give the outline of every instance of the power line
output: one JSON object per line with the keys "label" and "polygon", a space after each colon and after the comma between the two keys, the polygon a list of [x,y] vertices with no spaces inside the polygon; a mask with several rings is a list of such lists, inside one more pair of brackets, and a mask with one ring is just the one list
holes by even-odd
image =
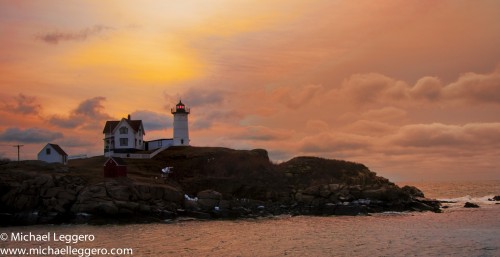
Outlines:
{"label": "power line", "polygon": [[15,145],[12,147],[17,147],[18,159],[18,163],[20,160],[20,148],[24,146],[25,145]]}

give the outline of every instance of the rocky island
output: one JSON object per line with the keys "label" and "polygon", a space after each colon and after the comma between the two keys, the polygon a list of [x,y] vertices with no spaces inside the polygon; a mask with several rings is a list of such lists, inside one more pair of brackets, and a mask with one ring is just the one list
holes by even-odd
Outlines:
{"label": "rocky island", "polygon": [[[185,217],[201,219],[232,219],[279,215],[359,215],[387,211],[440,211],[439,201],[426,198],[419,189],[409,186],[399,187],[385,178],[378,176],[362,164],[339,160],[332,160],[314,157],[297,157],[279,164],[272,164],[265,149],[237,150],[215,147],[170,147],[151,159],[126,159],[129,176],[121,178],[103,178],[103,164],[106,159],[101,156],[71,161],[67,166],[36,161],[10,162],[0,162],[0,218],[2,226],[17,225],[75,223],[106,224],[115,223],[162,222]],[[167,179],[160,178],[160,170],[167,166],[175,167]]]}

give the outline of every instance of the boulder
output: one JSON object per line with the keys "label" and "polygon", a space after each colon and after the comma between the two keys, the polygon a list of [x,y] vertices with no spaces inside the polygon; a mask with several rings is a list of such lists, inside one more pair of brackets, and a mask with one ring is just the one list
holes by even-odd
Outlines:
{"label": "boulder", "polygon": [[197,202],[199,207],[204,210],[208,210],[209,211],[214,209],[214,207],[218,206],[220,202],[222,199],[222,194],[216,191],[212,190],[206,190],[198,192],[197,196],[198,200]]}
{"label": "boulder", "polygon": [[475,204],[476,203],[466,202],[464,206],[464,208],[479,208],[479,205]]}
{"label": "boulder", "polygon": [[496,195],[498,196],[495,196],[492,198],[487,199],[490,201],[500,201],[500,195]]}
{"label": "boulder", "polygon": [[419,189],[413,186],[409,186],[407,185],[403,187],[402,186],[402,191],[406,192],[407,193],[411,196],[414,197],[425,197],[423,192]]}

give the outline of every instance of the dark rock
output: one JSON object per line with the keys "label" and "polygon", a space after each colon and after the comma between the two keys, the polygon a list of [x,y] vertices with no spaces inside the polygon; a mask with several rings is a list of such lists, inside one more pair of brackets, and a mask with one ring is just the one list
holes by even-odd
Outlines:
{"label": "dark rock", "polygon": [[464,206],[464,208],[479,208],[479,205],[475,204],[476,203],[466,202]]}
{"label": "dark rock", "polygon": [[197,202],[199,207],[203,210],[211,211],[212,210],[216,207],[218,207],[220,202],[222,199],[222,194],[216,191],[212,190],[206,190],[198,192],[197,196],[198,200]]}
{"label": "dark rock", "polygon": [[192,217],[198,219],[206,219],[204,220],[212,219],[212,215],[209,213],[204,212],[190,211],[191,212],[187,212],[187,216]]}
{"label": "dark rock", "polygon": [[415,197],[425,197],[423,192],[419,189],[413,186],[409,186],[407,185],[401,188],[402,190],[403,191],[409,194],[410,196]]}
{"label": "dark rock", "polygon": [[491,201],[500,201],[500,195],[496,195],[498,196],[494,196],[494,197],[487,200]]}
{"label": "dark rock", "polygon": [[[198,219],[262,217],[272,215],[359,215],[367,212],[398,211],[410,210],[439,212],[440,203],[435,200],[425,198],[422,192],[414,187],[407,186],[400,188],[386,179],[378,176],[362,164],[312,157],[298,157],[280,164],[270,162],[267,151],[261,149],[244,151],[221,148],[189,147],[172,147],[155,156],[153,160],[131,160],[132,178],[105,179],[92,177],[91,172],[95,167],[82,166],[82,171],[90,171],[82,176],[72,173],[72,168],[37,162],[28,162],[20,165],[8,163],[0,166],[0,213],[1,224],[13,224],[24,225],[44,223],[79,223],[104,224],[117,221],[122,222],[164,221],[184,216],[194,217]],[[164,183],[147,182],[148,171],[158,171],[166,163],[175,167],[175,173]],[[98,169],[102,169],[102,157],[86,163],[99,163]],[[197,195],[197,199],[184,199],[185,194]]]}
{"label": "dark rock", "polygon": [[334,212],[335,215],[343,215],[354,216],[358,215],[362,213],[366,213],[366,207],[357,205],[337,205]]}

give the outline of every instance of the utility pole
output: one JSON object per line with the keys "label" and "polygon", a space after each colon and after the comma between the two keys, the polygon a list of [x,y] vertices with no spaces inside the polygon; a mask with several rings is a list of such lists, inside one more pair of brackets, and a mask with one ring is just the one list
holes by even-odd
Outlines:
{"label": "utility pole", "polygon": [[25,145],[15,145],[12,147],[17,147],[18,159],[18,163],[20,160],[20,148],[24,146]]}

